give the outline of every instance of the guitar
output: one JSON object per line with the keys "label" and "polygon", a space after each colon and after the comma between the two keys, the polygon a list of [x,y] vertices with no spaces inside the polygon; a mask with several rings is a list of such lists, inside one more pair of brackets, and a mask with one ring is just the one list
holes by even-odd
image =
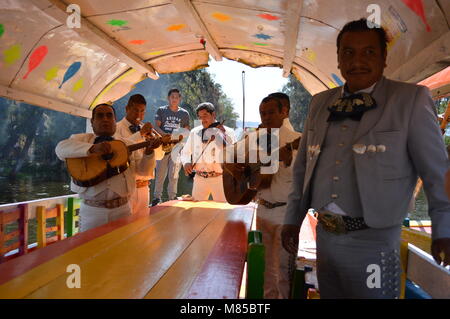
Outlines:
{"label": "guitar", "polygon": [[[273,174],[261,174],[261,168],[264,164],[258,162],[256,163],[223,163],[223,185],[226,199],[228,203],[235,205],[244,205],[249,203],[256,195],[258,190],[270,187]],[[293,141],[274,151],[283,151],[290,148],[291,150],[298,149],[301,137],[299,137]],[[246,143],[249,142],[247,138]],[[246,149],[248,150],[247,144]]]}
{"label": "guitar", "polygon": [[[120,174],[126,170],[129,166],[129,154],[134,151],[148,146],[155,142],[154,140],[150,141],[147,141],[127,146],[125,143],[119,140],[115,140],[108,142],[111,146],[112,152],[108,154],[101,155],[97,154],[85,157],[75,158],[66,158],[66,164],[68,171],[76,185],[83,187],[87,187],[94,186],[109,178]],[[161,137],[157,137],[162,143],[162,145],[173,144],[180,142],[183,138],[181,135],[178,140],[171,140],[169,135]]]}

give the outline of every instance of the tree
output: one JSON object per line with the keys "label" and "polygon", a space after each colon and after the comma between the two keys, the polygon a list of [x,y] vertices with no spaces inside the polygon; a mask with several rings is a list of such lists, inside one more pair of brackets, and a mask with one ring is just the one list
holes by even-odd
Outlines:
{"label": "tree", "polygon": [[295,130],[303,132],[304,127],[304,123],[306,119],[308,111],[309,104],[312,96],[295,77],[294,75],[290,75],[288,83],[282,88],[282,92],[287,94],[290,98],[291,107],[290,114],[290,120]]}

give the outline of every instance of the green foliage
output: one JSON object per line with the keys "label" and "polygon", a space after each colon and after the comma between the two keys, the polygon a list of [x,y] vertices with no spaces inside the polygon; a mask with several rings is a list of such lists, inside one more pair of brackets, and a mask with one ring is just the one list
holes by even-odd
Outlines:
{"label": "green foliage", "polygon": [[309,104],[312,96],[294,76],[290,74],[288,83],[283,87],[282,92],[286,93],[290,98],[291,107],[290,114],[290,120],[295,130],[302,132],[308,111]]}
{"label": "green foliage", "polygon": [[125,114],[125,107],[130,96],[136,94],[142,94],[145,98],[147,102],[147,110],[144,121],[153,123],[157,108],[168,104],[167,97],[168,91],[173,88],[178,88],[182,96],[181,106],[190,113],[192,127],[196,118],[195,109],[197,105],[203,102],[211,102],[216,108],[216,113],[218,120],[225,120],[225,125],[235,128],[238,115],[234,110],[230,99],[224,93],[220,84],[214,82],[212,76],[204,69],[186,72],[171,74],[162,74],[158,80],[146,79],[135,85],[135,89],[114,103],[118,119],[122,119]]}

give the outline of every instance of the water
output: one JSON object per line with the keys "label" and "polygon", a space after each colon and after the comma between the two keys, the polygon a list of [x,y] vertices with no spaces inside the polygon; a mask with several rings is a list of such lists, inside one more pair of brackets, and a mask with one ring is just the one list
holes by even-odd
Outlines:
{"label": "water", "polygon": [[26,177],[14,180],[10,180],[4,177],[0,177],[0,189],[2,190],[0,194],[0,204],[3,204],[19,202],[45,198],[73,194],[70,190],[70,188],[68,180],[50,180],[42,178],[30,177]]}

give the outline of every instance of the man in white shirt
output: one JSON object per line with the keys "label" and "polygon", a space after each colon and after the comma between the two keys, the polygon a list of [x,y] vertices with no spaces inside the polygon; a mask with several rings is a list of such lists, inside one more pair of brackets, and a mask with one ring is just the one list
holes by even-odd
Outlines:
{"label": "man in white shirt", "polygon": [[[147,135],[152,134],[153,126],[149,123],[142,124],[142,122],[145,116],[146,108],[146,99],[140,94],[135,94],[130,97],[126,107],[126,115],[122,120],[118,122],[115,136],[129,139],[137,143],[144,142]],[[154,171],[153,169],[149,175],[142,175],[136,174],[136,190],[131,199],[132,213],[134,214],[148,210],[150,196],[149,181],[154,178]],[[161,146],[155,149],[155,159],[160,160],[164,155],[164,153]],[[143,153],[143,149],[135,151],[138,152]]]}
{"label": "man in white shirt", "polygon": [[[264,134],[270,129],[272,134],[279,137],[276,143],[271,137],[271,161],[280,161],[276,163],[271,163],[274,171],[271,178],[270,185],[266,186],[260,185],[257,189],[258,206],[256,220],[256,229],[262,231],[262,238],[265,249],[264,299],[289,299],[292,278],[295,268],[296,253],[289,254],[282,246],[281,233],[285,218],[287,201],[292,182],[292,176],[293,158],[297,152],[295,146],[298,146],[301,134],[293,130],[288,118],[289,114],[289,108],[283,107],[279,97],[269,96],[262,100],[259,109],[262,123],[258,131],[250,133],[249,140],[258,140],[260,145],[245,142],[245,140],[239,141],[236,146],[238,159],[238,164],[229,167],[235,170],[236,177],[244,173],[239,173],[239,168],[244,168],[242,155],[245,153],[243,148],[246,143],[249,149],[248,153],[256,152],[256,147],[264,150]],[[272,156],[273,152],[278,152],[278,156]],[[256,138],[252,138],[251,134],[257,134]]]}
{"label": "man in white shirt", "polygon": [[[129,158],[129,167],[121,173],[108,178],[99,183],[92,186],[85,187],[77,185],[77,182],[72,179],[71,186],[71,190],[79,194],[83,201],[80,206],[80,231],[84,231],[126,216],[131,215],[131,206],[129,200],[136,188],[135,183],[135,174],[150,175],[155,166],[155,157],[153,149],[159,146],[159,140],[153,139],[154,143],[148,146],[142,154],[133,151]],[[69,158],[75,158],[110,154],[112,150],[111,145],[109,141],[114,140],[113,136],[116,130],[116,122],[115,111],[113,107],[107,104],[100,104],[93,108],[91,122],[94,133],[74,134],[69,138],[58,143],[55,150],[58,157],[62,160]],[[133,144],[132,141],[122,138],[116,138],[127,144]]]}
{"label": "man in white shirt", "polygon": [[290,99],[288,95],[284,93],[280,92],[275,92],[268,95],[270,97],[274,97],[278,99],[282,105],[283,115],[284,119],[283,120],[283,125],[292,131],[295,131],[289,119],[290,105]]}
{"label": "man in white shirt", "polygon": [[196,113],[203,125],[194,128],[190,133],[185,145],[181,153],[181,160],[186,174],[189,175],[195,173],[192,195],[194,199],[199,201],[208,200],[210,193],[214,201],[222,202],[226,202],[223,186],[222,174],[223,172],[221,164],[224,160],[224,146],[234,143],[234,133],[232,129],[222,125],[216,121],[216,116],[214,104],[206,102],[198,105],[196,109]]}

